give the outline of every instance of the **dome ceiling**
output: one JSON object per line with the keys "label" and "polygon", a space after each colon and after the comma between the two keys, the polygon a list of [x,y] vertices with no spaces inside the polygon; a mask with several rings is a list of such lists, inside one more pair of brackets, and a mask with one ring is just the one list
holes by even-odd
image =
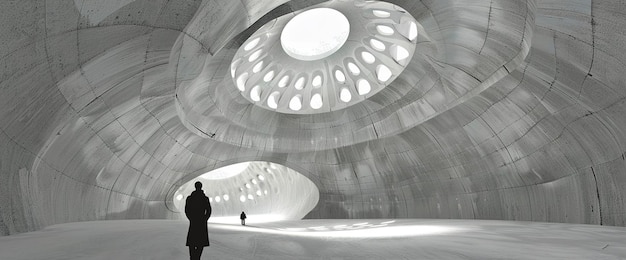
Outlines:
{"label": "dome ceiling", "polygon": [[418,34],[418,24],[403,8],[384,2],[329,1],[299,12],[282,16],[266,23],[243,43],[233,58],[230,69],[233,82],[244,98],[257,106],[281,113],[296,114],[312,114],[336,111],[355,104],[376,94],[395,79],[404,70],[414,53]]}
{"label": "dome ceiling", "polygon": [[342,109],[313,114],[278,113],[253,104],[241,94],[231,76],[231,64],[239,48],[268,21],[312,7],[325,1],[281,1],[143,0],[106,2],[85,0],[43,1],[9,1],[0,3],[0,61],[0,148],[0,234],[12,234],[62,222],[132,218],[168,218],[177,215],[171,204],[177,187],[207,171],[239,162],[266,161],[282,164],[309,178],[319,189],[319,202],[307,218],[395,218],[408,217],[496,219],[626,225],[626,166],[624,158],[626,139],[626,88],[624,38],[626,6],[620,1],[514,0],[389,1],[407,11],[419,25],[414,54],[396,79],[370,97]]}

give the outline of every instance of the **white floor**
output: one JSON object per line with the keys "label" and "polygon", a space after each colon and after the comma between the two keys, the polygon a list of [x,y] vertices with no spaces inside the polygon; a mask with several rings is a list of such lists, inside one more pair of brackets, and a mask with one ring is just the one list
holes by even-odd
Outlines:
{"label": "white floor", "polygon": [[[498,221],[444,220],[401,219],[395,220],[312,220],[251,224],[245,227],[231,224],[209,224],[211,246],[205,249],[202,259],[383,259],[606,259],[626,259],[626,228],[601,226]],[[0,237],[0,260],[22,259],[27,260],[47,259],[188,259],[188,251],[184,245],[187,229],[187,221],[159,220],[126,220],[71,223],[51,226],[43,230],[10,236]]]}

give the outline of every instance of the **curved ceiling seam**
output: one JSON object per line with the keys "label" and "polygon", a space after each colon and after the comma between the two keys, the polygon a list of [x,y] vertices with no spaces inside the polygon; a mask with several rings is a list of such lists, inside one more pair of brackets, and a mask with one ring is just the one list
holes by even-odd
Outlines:
{"label": "curved ceiling seam", "polygon": [[[421,147],[411,147],[410,149],[401,151],[393,152],[387,152],[388,155],[396,155],[403,154],[405,153],[419,151],[417,150]],[[359,162],[378,159],[379,158],[384,158],[385,156],[386,155],[382,155],[378,156],[375,155],[368,157],[360,157],[359,160],[353,161],[350,162]],[[323,163],[317,161],[311,161],[310,164],[321,165],[330,166],[334,166],[347,165],[345,164]],[[390,137],[388,137],[382,138],[377,140],[377,142],[381,142],[388,138],[397,138],[394,136]],[[461,166],[461,164],[454,164],[451,166]],[[486,157],[493,153],[493,152],[483,156]],[[421,129],[423,127],[421,126],[417,126]],[[350,147],[341,147],[347,149]],[[305,153],[314,153],[310,151],[308,152]],[[333,149],[329,149],[327,150],[331,150]],[[413,130],[408,130],[411,131]],[[337,148],[340,149],[342,148]],[[349,164],[351,163],[346,163]]]}
{"label": "curved ceiling seam", "polygon": [[[554,88],[554,84],[558,81],[557,77],[559,74],[559,57],[557,53],[556,35],[556,31],[552,30],[548,28],[542,27],[543,28],[548,31],[552,33],[552,48],[554,55],[553,54],[554,62],[554,66],[555,70],[553,75],[548,75],[545,73],[541,73],[542,74],[547,76],[552,79],[547,90],[545,91],[541,97],[537,97],[539,102],[543,104],[544,101],[548,94],[551,93],[552,89]],[[540,72],[534,72],[536,73],[540,73]]]}
{"label": "curved ceiling seam", "polygon": [[[583,172],[577,171],[570,175],[564,176],[547,182],[532,184],[526,184],[511,186],[499,186],[495,188],[490,189],[484,188],[486,189],[478,189],[464,192],[460,192],[457,190],[449,190],[451,195],[466,195],[479,194],[479,193],[495,191],[510,190],[525,188],[529,188],[535,186],[540,186],[553,183],[564,179],[565,178],[577,176],[586,174]],[[419,182],[420,186],[426,186],[424,184],[436,183],[440,183],[442,182],[428,181],[423,182]],[[415,183],[411,184],[412,183],[408,183],[398,186],[401,187],[410,187],[415,186]],[[439,195],[434,194],[428,197],[421,197],[424,198],[439,198]],[[468,177],[461,177],[464,178],[470,178]],[[493,177],[492,175],[487,177]],[[529,205],[533,205],[530,202]]]}
{"label": "curved ceiling seam", "polygon": [[[135,197],[135,196],[119,191],[113,189],[113,187],[110,189],[106,187],[81,181],[73,177],[58,169],[48,162],[37,153],[34,152],[27,149],[23,146],[17,142],[4,131],[4,129],[0,129],[1,132],[6,136],[15,144],[22,148],[25,152],[26,151],[30,153],[41,162],[43,162],[51,169],[63,176],[77,183],[81,183],[81,184],[95,187],[106,190],[112,191],[129,196]],[[94,134],[98,136],[104,145],[105,144],[108,148],[108,144],[96,133],[90,125],[90,124],[85,121],[68,102],[68,108],[72,110],[78,117],[80,119],[94,132]],[[126,162],[125,162],[127,166],[133,169],[138,172],[142,175],[152,178],[151,176],[147,175],[131,166]],[[123,161],[120,157],[109,148],[112,154],[122,161]],[[33,171],[32,167],[35,163],[33,160],[33,165],[30,166]],[[60,91],[57,87],[57,91],[61,92]],[[63,97],[62,93],[59,94]]]}
{"label": "curved ceiling seam", "polygon": [[[421,4],[425,7],[429,14],[432,18],[437,28],[438,29],[434,31],[440,32],[438,33],[441,34],[442,29],[440,25],[440,23],[437,17],[439,17],[433,13],[432,9],[429,5],[424,2],[424,0],[419,0]],[[444,37],[439,37],[439,40],[443,43],[441,44],[446,44],[446,41]],[[410,14],[412,9],[411,10],[407,10]],[[418,17],[416,16],[414,15],[414,17]]]}
{"label": "curved ceiling seam", "polygon": [[[560,86],[568,86],[560,82],[559,76],[563,76],[559,70],[559,65],[564,59],[558,56],[556,39],[558,34],[566,35],[582,43],[592,47],[594,54],[597,49],[595,47],[584,41],[571,35],[562,33],[558,31],[545,27],[541,27],[552,32],[553,34],[554,59],[555,61],[555,71],[554,76],[546,75],[553,78],[549,88],[539,100],[542,101],[546,96],[549,93],[554,89],[564,94],[558,96],[567,98],[576,103],[588,111],[592,111],[597,112],[603,110],[604,108],[600,109],[595,111],[590,107],[585,102],[580,99],[580,92],[578,97],[574,97],[570,95],[565,91],[562,91]],[[595,80],[600,84],[607,87],[616,93],[618,93],[613,87],[599,80]],[[598,48],[597,51],[598,51],[610,56],[610,54]],[[626,63],[616,59],[616,61],[620,62],[626,68]],[[620,102],[618,100],[611,104],[608,104],[605,108],[611,106],[616,102]],[[584,80],[581,84],[581,90],[584,86]],[[554,86],[556,82],[561,83],[556,86]],[[623,99],[626,96],[622,96]]]}
{"label": "curved ceiling seam", "polygon": [[[166,135],[170,137],[174,142],[179,144],[180,146],[185,148],[189,153],[197,155],[206,159],[216,161],[220,161],[217,159],[208,157],[203,154],[199,154],[194,151],[191,151],[188,146],[186,146],[177,139],[172,136],[170,132],[166,131],[163,131]],[[148,114],[154,118],[161,128],[164,129],[163,125],[157,116],[152,113],[152,111],[145,106],[145,102],[150,102],[142,99],[140,93],[139,98],[140,102],[139,103]],[[146,48],[146,51],[144,57],[144,67],[148,58],[148,51],[153,37],[149,37]],[[152,158],[162,164],[165,168],[174,171],[176,171],[168,165],[166,165],[158,159],[151,154],[144,150]],[[145,67],[141,70],[142,78],[142,89],[145,85]],[[143,146],[138,143],[134,137],[132,139],[140,146],[143,151]],[[177,76],[178,70],[178,62],[176,65],[175,73]],[[127,133],[131,136],[134,136],[125,128],[124,128]],[[176,79],[174,81],[174,90],[176,87]],[[178,57],[180,60],[180,53]],[[195,39],[196,43],[199,42]],[[175,79],[178,77],[175,75]],[[170,63],[165,63],[168,65]]]}
{"label": "curved ceiling seam", "polygon": [[[493,0],[490,1],[490,2],[488,15],[486,31],[484,40],[479,52],[478,51],[478,55],[481,55],[484,48],[487,42],[487,38],[488,40],[491,25],[492,13],[493,4]],[[522,34],[522,39],[524,38]]]}
{"label": "curved ceiling seam", "polygon": [[494,151],[494,153],[499,152],[503,148],[506,152],[508,156],[508,163],[503,157],[504,164],[501,166],[506,166],[512,164],[516,174],[517,174],[518,178],[521,182],[524,182],[524,180],[521,176],[519,169],[516,163],[519,160],[515,160],[511,154],[509,150],[509,146],[506,145],[500,136],[495,131],[489,122],[488,122],[481,116],[477,117],[488,127],[490,131],[493,135],[492,137],[498,138],[497,139],[501,145],[498,149]]}
{"label": "curved ceiling seam", "polygon": [[[537,24],[534,21],[536,18],[537,13],[536,0],[526,0],[524,18],[524,26],[522,30],[522,34],[519,47],[522,48],[522,44],[524,43],[524,38],[526,37],[527,27],[529,24],[529,19],[528,21],[529,13],[529,5],[532,4],[534,5],[533,12],[533,21],[532,26],[534,26]],[[529,45],[528,43],[529,49],[532,47],[532,35],[531,38]],[[534,29],[530,31],[534,33]],[[531,1],[530,3],[528,2]]]}
{"label": "curved ceiling seam", "polygon": [[[44,36],[43,40],[44,44],[44,48],[46,57],[46,62],[48,66],[48,71],[49,71],[54,82],[54,86],[55,85],[62,79],[57,79],[57,76],[53,73],[51,61],[51,57],[49,53],[48,36],[47,24],[48,18],[48,12],[44,12],[44,21],[46,25],[44,27]],[[43,1],[44,6],[44,10],[47,10],[47,1]]]}
{"label": "curved ceiling seam", "polygon": [[582,83],[581,84],[578,94],[578,99],[580,99],[583,89],[587,80],[591,75],[591,71],[592,71],[595,59],[596,49],[595,43],[596,33],[596,23],[594,19],[593,10],[594,10],[593,5],[592,3],[590,8],[591,26],[591,50],[591,60],[588,71],[584,78]]}
{"label": "curved ceiling seam", "polygon": [[[244,2],[244,0],[239,0],[240,3],[244,10],[246,14],[246,19],[247,17],[246,23],[248,26],[248,28],[251,24],[251,20],[250,11],[247,7]],[[231,41],[230,40],[226,41],[227,42]]]}
{"label": "curved ceiling seam", "polygon": [[[474,119],[482,118],[483,115],[496,104],[501,102],[506,99],[511,100],[509,96],[524,83],[524,80],[526,75],[526,71],[530,65],[529,63],[525,63],[521,78],[519,79],[517,85],[509,89],[507,93],[502,93],[502,97],[497,100],[491,101],[490,99],[489,101],[491,104],[487,107],[481,107],[481,111],[479,112],[469,109],[476,117]],[[527,113],[517,119],[510,124],[502,128],[505,129],[511,125],[512,125],[520,120],[541,103],[537,101],[537,105],[534,107]],[[468,122],[460,127],[465,127],[469,125],[473,121]],[[498,132],[494,132],[494,134],[500,134],[503,130]],[[510,74],[511,78],[516,78]],[[498,86],[494,86],[497,88],[502,88]],[[519,72],[519,68],[515,70]],[[471,103],[471,99],[467,101]],[[480,97],[480,95],[475,97],[476,98]],[[480,145],[482,142],[477,144]]]}
{"label": "curved ceiling seam", "polygon": [[[27,152],[31,154],[32,156],[45,164],[49,168],[53,170],[62,176],[71,180],[77,183],[78,183],[99,188],[105,190],[117,192],[117,191],[98,185],[93,184],[84,182],[72,177],[72,176],[68,175],[64,172],[58,169],[38,155],[23,146],[17,142],[12,138],[2,129],[0,129],[0,132],[11,140],[15,145],[19,146],[22,150]],[[133,195],[122,193],[124,192],[118,192],[125,195],[131,196]]]}
{"label": "curved ceiling seam", "polygon": [[[86,121],[80,114],[75,111],[75,109],[69,106],[79,118],[100,140],[106,146],[113,156],[114,156],[124,163],[126,166],[134,170],[138,173],[143,176],[149,177],[151,179],[155,179],[155,177],[146,174],[142,171],[136,168],[129,164],[129,162],[120,157],[109,145],[97,131],[93,127],[91,123]],[[138,146],[140,151],[141,150],[164,168],[173,172],[180,173],[184,173],[171,168],[167,164],[163,163],[160,159],[158,159],[152,154],[145,151],[143,146],[139,144],[132,134],[124,127],[122,123],[117,120],[119,118],[114,116],[116,121],[124,130],[128,135]],[[150,111],[143,107],[149,113],[158,121],[158,120]],[[174,142],[179,143],[178,140],[170,136]],[[163,131],[169,135],[167,131]],[[180,147],[184,147],[182,143]],[[188,152],[196,154],[190,151]],[[86,80],[90,84],[90,83]]]}
{"label": "curved ceiling seam", "polygon": [[[424,131],[428,135],[433,138],[434,142],[439,148],[439,153],[444,156],[445,159],[451,167],[450,167],[453,171],[456,176],[461,176],[458,171],[453,162],[451,161],[449,153],[444,148],[439,141],[436,135],[435,135],[429,130],[427,125],[423,125],[423,127],[421,127]],[[469,190],[466,188],[465,183],[461,182],[461,185],[465,191]]]}
{"label": "curved ceiling seam", "polygon": [[[329,163],[322,163],[315,160],[313,161],[309,161],[305,162],[299,161],[293,163],[305,163],[315,165],[330,166],[334,166],[338,167],[350,165],[360,162],[375,161],[381,159],[387,158],[391,155],[399,155],[409,153],[415,154],[415,151],[418,151],[419,147],[412,147],[411,149],[403,151],[393,152],[387,152],[386,154],[376,155],[372,154],[368,157],[359,157],[359,159],[344,163],[333,164]],[[462,164],[451,164],[449,167],[441,169],[446,169],[458,166],[462,166]],[[403,168],[411,168],[411,166],[421,166],[418,164],[412,164]],[[427,172],[432,172],[431,170]]]}
{"label": "curved ceiling seam", "polygon": [[[575,121],[588,117],[590,117],[595,120],[599,122],[602,126],[610,135],[614,142],[612,143],[617,144],[619,151],[625,151],[621,146],[622,146],[617,138],[613,133],[612,129],[606,125],[602,119],[597,115],[600,112],[592,112],[584,115],[576,119]],[[616,160],[618,160],[625,153],[623,152],[615,158],[607,158],[607,161],[594,162],[593,157],[589,155],[587,151],[583,149],[589,160],[593,165],[589,166],[590,167]],[[584,143],[579,141],[577,137],[571,130],[567,129],[571,136],[577,140],[580,144]],[[625,98],[618,102],[622,103],[626,98]],[[583,168],[579,168],[575,170],[585,169]]]}
{"label": "curved ceiling seam", "polygon": [[[144,150],[143,146],[137,142],[133,135],[124,127],[122,123],[117,119],[125,114],[121,115],[117,116],[114,115],[115,120],[133,140],[143,151],[156,161],[160,163],[165,168],[174,172],[178,172],[169,166],[165,164],[160,160],[156,158],[151,154]],[[90,85],[90,89],[92,93],[96,96],[92,85],[93,85],[85,75],[82,64],[79,69],[83,78]],[[168,131],[164,131],[173,141],[177,143],[183,147],[192,154],[196,154],[196,153],[192,151],[187,149],[187,147],[180,143],[177,138],[172,137]],[[85,121],[82,117],[81,118],[86,125],[99,137],[102,142],[108,145],[100,135],[96,133],[91,124]],[[143,175],[150,177],[149,175],[146,175],[141,172],[128,164],[128,161],[125,161],[112,151],[109,146],[109,150],[114,154],[129,167],[130,167]],[[162,126],[163,126],[158,118],[148,109],[142,104],[140,105]],[[108,111],[112,110],[107,103],[102,99],[102,103],[109,108]],[[70,106],[72,110],[74,110],[77,115],[81,115],[81,113]],[[125,41],[115,46],[118,46],[123,43],[127,42],[131,40],[135,40],[137,38],[134,38],[127,41]],[[201,154],[197,154],[199,155],[208,159],[217,160],[210,158],[206,157]],[[114,88],[116,86],[112,86],[108,91]],[[94,100],[95,102],[99,97],[98,95]],[[150,35],[153,31],[151,32],[144,35]],[[132,111],[126,111],[126,113],[130,113]],[[143,73],[144,69],[139,72]],[[67,104],[71,104],[69,100]],[[149,40],[153,37],[148,37]],[[81,111],[86,108],[85,106]],[[147,54],[147,48],[146,50],[146,56]],[[102,95],[104,95],[105,91]],[[145,59],[144,64],[145,66]]]}
{"label": "curved ceiling seam", "polygon": [[[476,120],[480,119],[490,130],[493,135],[492,137],[497,137],[501,145],[499,149],[493,152],[494,153],[501,149],[505,149],[509,158],[510,162],[508,163],[513,164],[519,180],[524,182],[522,178],[518,167],[516,163],[519,160],[515,160],[509,150],[509,145],[512,145],[514,142],[508,145],[504,143],[504,142],[500,136],[500,134],[516,123],[529,113],[527,113],[509,124],[510,125],[505,126],[498,132],[495,131],[488,121],[483,118],[483,115],[496,104],[501,102],[506,99],[509,99],[509,97],[514,90],[521,86],[524,81],[529,63],[525,64],[521,77],[518,84],[514,87],[512,87],[508,93],[504,93],[501,99],[495,101],[481,113],[479,115],[474,111],[470,109],[469,111],[476,116],[475,118]],[[532,57],[533,53],[531,51],[528,56],[529,61]],[[478,146],[487,141],[486,139],[482,142],[476,145]],[[461,127],[463,128],[469,124],[469,123]],[[506,161],[503,166],[507,165]],[[537,106],[540,104],[538,101]],[[530,132],[530,128],[527,132]],[[531,111],[535,109],[533,108]]]}
{"label": "curved ceiling seam", "polygon": [[[483,87],[480,89],[474,88],[468,91],[469,92],[478,92],[468,98],[463,98],[472,93],[469,93],[456,99],[452,106],[449,108],[441,112],[444,112],[455,107],[456,107],[455,103],[460,103],[467,100],[472,98],[478,95],[484,91],[490,88],[493,85],[488,85],[490,86]],[[526,56],[528,53],[524,54],[524,53],[520,51],[516,57],[512,58],[509,62],[509,63],[517,60],[520,59],[516,67],[517,70],[524,63],[523,60]],[[500,69],[504,69],[508,71],[510,70],[506,68],[506,65],[502,65],[499,70],[498,70],[491,74],[487,79],[483,80],[484,82],[491,81],[495,80],[496,79],[491,79],[492,77],[497,76],[498,72]],[[502,79],[505,75],[501,77],[498,81]],[[472,74],[467,74],[469,75],[473,77]],[[478,79],[474,77],[476,80],[480,80]],[[524,55],[524,57],[520,56]],[[484,84],[479,84],[482,85]]]}
{"label": "curved ceiling seam", "polygon": [[[153,157],[153,155],[144,150],[143,146],[137,142],[137,141],[134,137],[118,119],[126,114],[131,112],[133,110],[129,110],[122,114],[118,116],[111,113],[111,108],[104,99],[99,101],[107,108],[107,112],[112,114],[115,122],[121,127],[142,151],[150,156],[160,163],[166,168],[168,168],[168,166],[164,164],[159,160]],[[89,128],[107,147],[112,154],[125,163],[125,165],[131,168],[136,171],[142,175],[152,178],[151,176],[147,175],[130,165],[124,160],[117,155],[105,140],[100,136],[98,132],[93,129],[92,125],[85,120],[81,113],[74,111],[79,117]],[[78,67],[81,74],[85,81],[88,85],[90,90],[95,97],[92,101],[93,102],[99,99],[104,94],[118,86],[118,85],[113,86],[105,91],[100,95],[98,96],[94,90],[93,84],[85,75],[84,69],[82,65]],[[133,76],[129,76],[127,80],[131,79]],[[75,109],[70,105],[71,110]],[[71,104],[69,100],[67,104]],[[145,59],[143,62],[145,66]],[[147,45],[146,47],[146,53],[147,51]],[[123,81],[119,83],[121,85]],[[86,105],[83,109],[86,109]]]}
{"label": "curved ceiling seam", "polygon": [[553,28],[547,27],[542,25],[536,24],[535,27],[541,28],[547,31],[548,31],[552,32],[555,36],[556,38],[556,35],[563,35],[568,37],[572,39],[580,42],[585,44],[589,46],[592,46],[592,44],[586,41],[581,38],[575,36],[558,30]]}
{"label": "curved ceiling seam", "polygon": [[[77,179],[73,177],[58,169],[48,162],[43,158],[22,146],[9,137],[12,141],[20,146],[25,151],[27,151],[34,155],[35,158],[39,159],[38,165],[42,162],[50,168],[59,174],[73,181],[84,185],[96,187],[105,190],[136,198],[142,200],[146,201],[146,198],[141,198],[134,195],[130,194],[114,189],[115,184],[109,188],[99,185],[85,182]],[[108,145],[100,135],[93,129],[89,123],[85,121],[82,117],[77,117],[85,123],[89,128],[102,142],[109,150],[113,156],[117,157],[120,161],[124,162],[126,166],[134,170],[141,175],[154,179],[154,177],[145,174],[141,171],[128,164],[129,163],[121,159],[118,154],[114,153]],[[169,182],[161,180],[160,177],[156,179],[164,184],[168,184]],[[155,158],[155,161],[162,164],[164,168],[168,168],[167,166]],[[6,135],[5,131],[1,129],[2,133]],[[71,106],[70,109],[75,110]],[[116,179],[122,174],[120,173]],[[174,172],[178,172],[173,170],[172,170]]]}
{"label": "curved ceiling seam", "polygon": [[[112,27],[126,27],[124,26],[133,27],[144,27],[151,30],[143,34],[116,44],[115,46],[109,47],[109,49],[114,48],[114,47],[124,43],[135,39],[140,36],[152,34],[155,30],[173,31],[177,32],[190,38],[194,40],[198,45],[202,47],[201,50],[205,51],[210,54],[209,49],[203,45],[203,43],[189,34],[187,32],[175,29],[164,27],[149,25],[139,25],[135,24],[123,25],[118,24],[114,25],[94,26],[67,31],[66,33],[71,33],[75,31],[77,36],[77,46],[78,44],[77,56],[80,55],[80,44],[79,33],[84,30]],[[89,60],[85,61],[84,64],[96,58],[108,50],[108,49],[100,53],[95,56]]]}
{"label": "curved ceiling seam", "polygon": [[[33,41],[25,45],[21,45],[20,47],[13,50],[0,57],[0,60],[3,60],[16,53],[24,49],[26,49],[41,42],[44,42],[46,50],[48,48],[47,39],[51,37],[54,37],[62,35],[60,34],[56,34],[54,35],[50,35],[47,37],[43,39],[35,41]],[[77,32],[81,30],[88,29],[90,28],[82,28],[84,29],[69,30],[71,31],[63,32],[64,33],[68,33]],[[63,79],[56,80],[55,78],[56,81],[52,83],[57,86],[58,82],[59,81]],[[47,58],[46,62],[50,63],[49,62],[49,58],[48,54],[46,54]],[[145,26],[139,25],[124,25],[127,26],[140,26],[144,27]],[[163,28],[155,27],[155,29],[162,29],[167,30],[167,28]],[[118,45],[134,39],[135,38],[119,43]],[[88,61],[84,61],[84,63],[88,63],[92,60],[86,60]],[[95,58],[98,58],[96,57],[102,54],[103,53],[99,53]],[[83,64],[77,64],[80,66]],[[52,76],[56,76],[53,73]],[[118,26],[116,25],[110,25],[113,26]],[[151,32],[150,32],[146,34],[153,33]],[[73,72],[76,70],[72,71]]]}
{"label": "curved ceiling seam", "polygon": [[[571,104],[554,113],[548,114],[536,121],[525,133],[514,140],[508,145],[504,145],[507,147],[516,143],[522,139],[528,134],[545,119],[546,121],[549,117],[553,117],[564,111],[569,111],[569,108],[575,107],[575,104]],[[514,163],[521,160],[526,158],[531,155],[544,149],[548,145],[559,139],[563,132],[563,131],[567,130],[568,125],[574,122],[578,119],[582,118],[581,116],[575,120],[571,122],[566,125],[560,125],[563,126],[560,134],[555,138],[549,142],[537,148],[536,150],[530,151],[522,157],[512,161]],[[523,118],[523,116],[513,123],[508,125],[499,132],[495,134],[498,136],[509,127],[517,122]],[[536,106],[531,109],[531,111],[535,110],[542,103],[538,103]],[[479,146],[486,141],[476,144]],[[524,117],[528,115],[528,112]]]}
{"label": "curved ceiling seam", "polygon": [[[12,55],[20,51],[21,50],[28,48],[40,42],[44,42],[44,43],[46,47],[44,48],[48,49],[48,44],[45,42],[47,42],[48,37],[38,41],[31,42],[25,45],[20,46],[20,48],[18,48],[8,53],[1,57],[0,56],[0,60],[3,60]],[[56,76],[50,68],[51,65],[49,59],[49,55],[50,54],[46,53],[47,58],[46,62],[48,63],[49,72],[50,72],[52,77],[55,78],[55,82],[51,83],[56,87],[61,79],[56,79]],[[85,63],[91,62],[92,60],[96,58],[100,55],[104,53],[105,52],[101,53],[89,60],[84,61],[83,64],[78,64],[78,67],[82,67]],[[117,46],[131,40],[133,40],[136,38],[133,38],[126,41],[119,43]],[[163,28],[155,27],[157,29],[162,29],[167,30],[167,28]],[[153,33],[154,31],[144,34],[145,35]],[[79,30],[71,30],[73,31],[68,31],[70,32],[74,32]],[[140,26],[138,25],[132,25],[135,26]],[[53,36],[55,35],[51,36],[50,37],[55,37]],[[81,30],[83,29],[78,29]],[[68,75],[63,75],[66,76]]]}
{"label": "curved ceiling seam", "polygon": [[[161,27],[153,25],[143,24],[119,24],[103,25],[99,24],[93,25],[86,27],[80,27],[81,23],[80,19],[84,16],[79,16],[76,24],[75,29],[59,32],[64,33],[76,31],[79,31],[83,29],[98,28],[113,26],[129,26],[148,27],[154,29],[174,30],[186,35],[191,38],[195,40],[202,46],[205,51],[209,52],[209,49],[204,47],[202,43],[193,36],[187,33],[184,29],[180,29]],[[165,7],[170,0],[166,0],[165,4],[162,4],[156,16],[155,21],[158,21]],[[80,6],[79,13],[83,14],[83,8],[86,1],[82,1],[81,8]],[[77,39],[77,43],[80,43],[79,39]],[[55,36],[54,34],[50,36]],[[77,52],[80,54],[80,51]],[[47,26],[46,29],[47,32]]]}
{"label": "curved ceiling seam", "polygon": [[[583,115],[576,118],[566,124],[561,124],[562,127],[559,134],[553,139],[524,156],[519,158],[518,161],[526,158],[537,152],[547,149],[546,146],[551,145],[562,137],[563,134],[567,131],[571,136],[571,131],[569,128],[569,126],[590,115]],[[549,117],[554,117],[559,113],[569,109],[570,108],[576,105],[570,105],[560,110],[556,113],[548,115],[538,121],[530,128],[533,128],[539,124],[540,122]],[[516,142],[522,138],[531,131],[530,130],[517,140],[516,138]],[[621,155],[616,158],[612,159],[608,159],[607,161],[612,161],[621,157]],[[625,98],[615,103],[623,102],[626,98]],[[591,157],[588,157],[589,161],[592,162]],[[573,168],[576,170],[580,170],[582,168]],[[604,162],[598,162],[601,163],[606,163]],[[589,167],[584,167],[587,168]]]}
{"label": "curved ceiling seam", "polygon": [[[545,148],[545,146],[549,145],[560,138],[560,137],[563,133],[563,131],[569,131],[567,125],[562,128],[561,134],[554,139],[548,143],[547,143],[535,150],[516,160],[512,160],[512,164],[527,157]],[[567,107],[554,114],[546,115],[548,116],[544,117],[538,121],[525,133],[513,142],[512,144],[523,138],[529,133],[531,132],[532,128],[533,128],[539,124],[544,119],[550,116],[553,116],[557,114],[561,111],[563,111],[569,108],[570,107]],[[577,172],[580,169],[571,168]],[[509,146],[506,146],[501,142],[504,148],[506,148]],[[373,157],[369,158],[366,159],[376,159]],[[566,177],[571,175],[569,175],[561,177],[562,178]],[[570,122],[570,124],[576,121],[575,119],[574,121]],[[485,155],[483,158],[488,156],[489,155]],[[380,158],[381,156],[377,157],[375,158]],[[455,165],[458,166],[462,166],[460,165]],[[541,182],[544,183],[548,183],[546,182]],[[573,105],[569,106],[572,107]],[[416,148],[417,149],[412,149],[414,150],[418,149]],[[493,152],[492,153],[489,154],[493,154]],[[537,107],[536,105],[535,108]],[[319,163],[314,163],[317,164]]]}
{"label": "curved ceiling seam", "polygon": [[[592,116],[594,116],[595,119],[599,121],[606,130],[610,133],[613,140],[615,144],[617,144],[619,148],[618,149],[622,151],[626,152],[626,146],[625,148],[623,143],[622,145],[621,143],[617,137],[618,136],[614,131],[613,132],[614,128],[608,126],[607,122],[604,119],[597,115],[600,112],[593,112],[589,115]],[[621,100],[623,101],[626,100],[626,98],[625,98]],[[609,117],[608,115],[607,118]]]}

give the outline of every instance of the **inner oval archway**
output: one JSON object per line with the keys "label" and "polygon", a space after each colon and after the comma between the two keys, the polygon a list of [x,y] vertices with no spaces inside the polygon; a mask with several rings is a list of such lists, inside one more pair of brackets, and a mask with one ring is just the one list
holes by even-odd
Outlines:
{"label": "inner oval archway", "polygon": [[254,161],[230,165],[216,169],[201,175],[180,186],[173,196],[174,204],[180,213],[180,217],[184,219],[185,198],[194,190],[194,182],[201,181],[205,194],[210,200],[213,212],[208,222],[217,223],[239,223],[239,214],[244,210],[248,216],[247,223],[258,223],[288,220],[300,220],[315,207],[319,200],[319,190],[313,182],[298,172],[285,166],[270,162]]}

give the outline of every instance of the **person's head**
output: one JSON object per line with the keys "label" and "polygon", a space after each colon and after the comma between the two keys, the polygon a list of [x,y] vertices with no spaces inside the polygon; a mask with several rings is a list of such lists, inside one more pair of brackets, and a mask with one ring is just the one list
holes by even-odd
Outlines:
{"label": "person's head", "polygon": [[198,181],[197,183],[196,181],[194,185],[196,190],[200,190],[202,187],[202,183]]}

